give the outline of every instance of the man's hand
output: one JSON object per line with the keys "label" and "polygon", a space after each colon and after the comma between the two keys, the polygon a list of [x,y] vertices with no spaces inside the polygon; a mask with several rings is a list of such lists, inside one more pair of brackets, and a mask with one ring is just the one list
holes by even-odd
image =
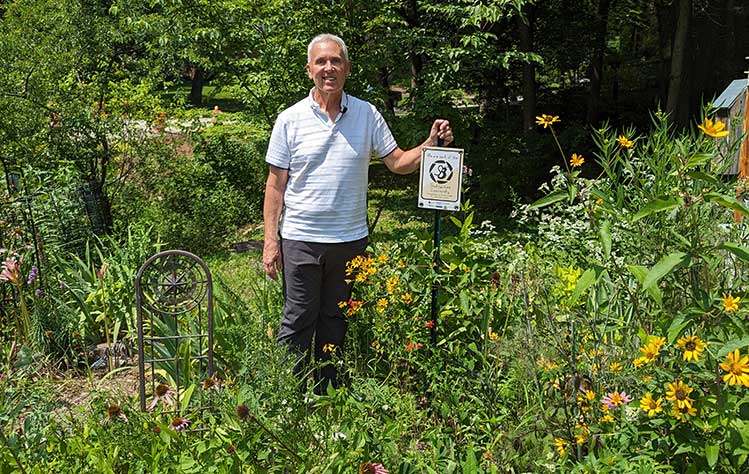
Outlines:
{"label": "man's hand", "polygon": [[266,239],[264,243],[263,256],[263,264],[265,273],[273,280],[278,280],[278,270],[281,266],[281,258],[280,245],[278,240]]}
{"label": "man's hand", "polygon": [[440,119],[436,119],[431,128],[429,136],[429,140],[433,145],[431,146],[438,146],[438,139],[442,139],[445,146],[453,141],[453,134],[448,120]]}

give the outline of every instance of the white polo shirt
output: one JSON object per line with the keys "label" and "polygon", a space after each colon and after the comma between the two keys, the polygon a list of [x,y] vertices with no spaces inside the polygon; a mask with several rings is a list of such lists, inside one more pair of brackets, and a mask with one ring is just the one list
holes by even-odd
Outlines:
{"label": "white polo shirt", "polygon": [[272,132],[265,161],[274,166],[289,170],[289,177],[284,196],[284,208],[280,231],[282,238],[309,242],[328,243],[350,242],[367,236],[367,205],[368,169],[371,156],[382,158],[396,149],[397,144],[382,116],[372,104],[346,94],[342,98],[342,111],[332,122],[314,100],[311,90],[309,96],[279,114]]}

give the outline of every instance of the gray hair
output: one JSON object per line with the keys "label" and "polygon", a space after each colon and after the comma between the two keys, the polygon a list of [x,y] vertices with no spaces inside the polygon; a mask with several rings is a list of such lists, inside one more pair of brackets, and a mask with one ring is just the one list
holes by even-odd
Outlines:
{"label": "gray hair", "polygon": [[349,58],[348,51],[347,47],[345,43],[340,37],[333,34],[328,34],[326,33],[318,35],[312,39],[308,45],[307,50],[307,63],[311,62],[312,49],[315,44],[325,42],[335,42],[340,47],[343,57],[346,62],[349,62]]}

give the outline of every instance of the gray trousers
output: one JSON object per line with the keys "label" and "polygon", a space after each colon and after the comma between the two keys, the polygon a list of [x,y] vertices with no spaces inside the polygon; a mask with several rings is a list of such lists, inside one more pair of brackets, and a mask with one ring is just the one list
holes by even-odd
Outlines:
{"label": "gray trousers", "polygon": [[352,242],[338,243],[314,243],[281,239],[284,302],[283,313],[278,339],[279,343],[288,346],[291,352],[299,356],[294,370],[299,374],[305,371],[310,360],[310,352],[314,353],[315,361],[322,364],[320,371],[314,375],[319,387],[324,391],[329,383],[338,386],[336,367],[330,361],[333,351],[322,349],[331,343],[337,357],[342,355],[344,338],[347,327],[347,321],[339,302],[349,300],[351,293],[351,284],[346,283],[345,269],[348,262],[365,251],[368,241],[366,237]]}

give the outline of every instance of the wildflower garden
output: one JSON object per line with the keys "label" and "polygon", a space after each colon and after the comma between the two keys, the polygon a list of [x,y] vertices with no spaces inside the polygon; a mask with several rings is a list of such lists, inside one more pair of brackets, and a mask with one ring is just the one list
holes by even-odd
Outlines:
{"label": "wildflower garden", "polygon": [[[557,28],[559,2],[417,2],[415,17],[404,2],[375,1],[351,11],[343,2],[271,1],[166,1],[60,2],[27,0],[0,2],[0,282],[0,473],[22,473],[677,473],[749,473],[749,264],[747,182],[734,170],[744,136],[739,117],[720,119],[713,100],[642,107],[645,84],[661,76],[637,55],[651,54],[658,2],[628,2],[628,14],[611,11],[606,47],[570,45]],[[433,117],[449,118],[465,160],[461,211],[443,213],[439,259],[435,261],[434,214],[417,206],[417,177],[391,175],[378,160],[370,165],[369,213],[370,241],[366,254],[348,263],[353,297],[338,304],[349,323],[344,347],[326,346],[344,382],[318,395],[293,373],[293,360],[277,342],[283,300],[281,284],[266,278],[261,265],[262,204],[267,168],[263,158],[275,115],[310,91],[303,52],[308,39],[324,30],[343,35],[353,55],[350,92],[379,106],[403,149],[421,142]],[[205,263],[166,264],[169,285],[149,284],[146,262],[157,253],[179,249],[191,252]],[[593,116],[582,109],[595,85],[579,84],[580,62],[605,69],[604,84],[623,83],[620,97],[598,89]],[[200,274],[187,308],[178,310],[168,291],[187,291],[176,270]],[[529,50],[522,34],[531,21],[548,32]],[[160,291],[173,305],[154,313],[159,300],[136,296]],[[538,67],[532,100],[523,68]],[[595,20],[583,13],[571,21],[583,30]],[[506,37],[493,28],[518,28],[518,37]],[[587,12],[603,2],[571,2]],[[497,95],[523,89],[523,101]],[[707,20],[695,9],[695,25]]]}

